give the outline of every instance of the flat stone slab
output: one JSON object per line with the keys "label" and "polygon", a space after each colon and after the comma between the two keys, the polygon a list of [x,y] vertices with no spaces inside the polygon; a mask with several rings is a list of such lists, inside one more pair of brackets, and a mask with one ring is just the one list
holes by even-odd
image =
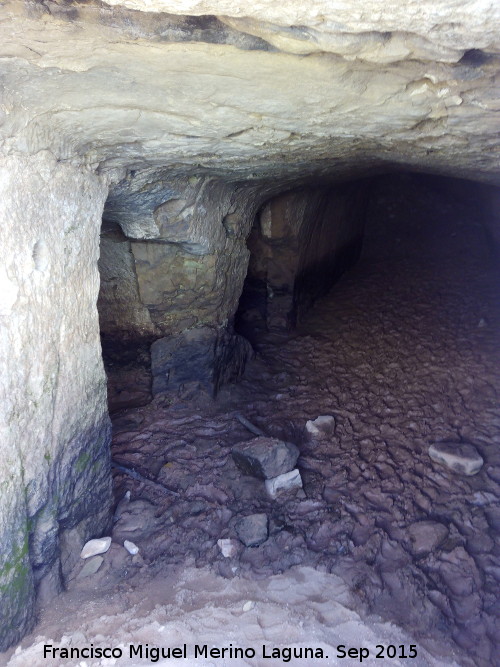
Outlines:
{"label": "flat stone slab", "polygon": [[104,560],[102,556],[98,555],[87,559],[82,569],[77,576],[77,579],[82,579],[92,575],[96,573],[100,568]]}
{"label": "flat stone slab", "polygon": [[298,469],[295,469],[271,479],[267,479],[265,482],[266,489],[270,497],[274,499],[284,492],[302,489],[302,480]]}
{"label": "flat stone slab", "polygon": [[101,554],[107,552],[110,547],[111,543],[111,537],[104,537],[90,540],[85,544],[81,552],[80,556],[82,559],[86,559],[96,555]]}
{"label": "flat stone slab", "polygon": [[460,443],[445,442],[432,444],[429,448],[428,453],[432,460],[447,467],[455,472],[469,476],[477,474],[483,465],[484,461],[478,451],[472,444],[466,443]]}
{"label": "flat stone slab", "polygon": [[294,444],[285,442],[278,439],[265,437],[259,437],[254,439],[237,444],[232,451],[232,455],[236,464],[244,474],[250,475],[263,479],[271,479],[288,472],[294,468],[299,455],[299,450]]}
{"label": "flat stone slab", "polygon": [[260,545],[268,539],[268,518],[265,512],[244,517],[236,522],[235,529],[238,537],[245,546],[252,547]]}

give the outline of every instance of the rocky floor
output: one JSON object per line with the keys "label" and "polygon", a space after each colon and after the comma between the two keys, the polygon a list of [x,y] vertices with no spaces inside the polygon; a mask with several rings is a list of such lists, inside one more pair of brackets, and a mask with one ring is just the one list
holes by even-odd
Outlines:
{"label": "rocky floor", "polygon": [[[386,198],[384,223],[369,229],[363,258],[306,317],[293,335],[270,335],[262,340],[242,382],[225,388],[215,400],[187,389],[181,397],[158,397],[147,406],[123,410],[114,416],[113,449],[116,507],[112,546],[97,574],[73,582],[71,590],[136,588],[135,602],[147,570],[174,586],[181,569],[196,567],[229,584],[254,586],[284,576],[282,605],[305,607],[314,602],[293,596],[299,581],[315,572],[344,582],[351,607],[364,617],[395,623],[434,655],[435,664],[500,665],[500,335],[499,275],[475,226],[466,224],[474,215],[473,201],[445,202],[438,191],[424,202],[415,186],[415,200],[409,204],[394,192],[378,192],[379,204]],[[270,499],[260,479],[243,475],[230,454],[235,444],[255,437],[237,418],[243,416],[266,434],[294,443],[300,450],[298,465],[303,481],[303,491]],[[478,475],[465,476],[431,460],[428,451],[431,443],[472,443],[485,461]],[[246,548],[237,536],[236,525],[243,516],[267,514],[270,535],[260,546]],[[314,437],[305,428],[307,421],[321,415],[333,415],[335,427]],[[400,237],[398,223],[409,209],[420,214],[411,234]],[[225,558],[217,542],[225,537],[234,540],[234,555]],[[120,546],[128,538],[141,549],[133,558]],[[327,605],[312,613],[323,630],[328,599],[322,600]],[[323,664],[355,664],[334,660]]]}
{"label": "rocky floor", "polygon": [[[295,565],[312,565],[343,576],[365,610],[397,622],[420,637],[452,640],[480,664],[495,664],[495,643],[499,635],[500,434],[498,321],[491,302],[484,298],[485,274],[463,271],[451,291],[436,288],[435,267],[414,267],[405,260],[397,266],[361,265],[320,304],[293,339],[265,344],[241,385],[225,391],[216,405],[194,410],[182,401],[163,406],[158,403],[121,414],[115,423],[114,458],[158,483],[139,482],[116,471],[117,496],[130,488],[133,501],[120,508],[114,538],[134,540],[149,559],[161,558],[170,563],[210,564],[224,576],[262,576],[282,572]],[[300,449],[299,467],[304,483],[304,497],[269,500],[261,481],[241,474],[229,454],[234,443],[253,437],[235,418],[239,412],[270,435],[294,442]],[[429,444],[442,441],[472,442],[486,461],[479,475],[466,478],[430,460]],[[270,538],[256,548],[239,547],[235,558],[223,558],[216,543],[219,538],[235,537],[234,523],[243,515],[266,512],[270,520]],[[326,414],[335,416],[336,428],[328,437],[311,438],[304,429],[307,420]],[[470,294],[474,284],[482,296]],[[132,516],[141,521],[137,532]]]}
{"label": "rocky floor", "polygon": [[[184,667],[275,667],[286,664],[308,667],[361,664],[371,667],[382,664],[380,654],[390,653],[390,665],[404,667],[411,653],[411,664],[417,667],[459,667],[456,661],[431,655],[411,637],[392,624],[375,618],[363,619],[354,610],[352,597],[341,578],[309,567],[297,566],[281,574],[259,579],[223,578],[207,568],[180,567],[168,568],[152,565],[131,577],[130,571],[112,591],[103,577],[94,577],[92,584],[74,586],[45,611],[36,632],[10,653],[7,660],[8,667],[141,667],[147,663],[167,667],[180,664]],[[115,650],[115,657],[65,660],[51,651],[50,647],[69,651],[91,646]],[[206,654],[204,649],[226,651],[226,655]],[[184,652],[187,657],[168,655],[168,649]],[[49,646],[48,656],[44,658],[44,646]],[[5,665],[4,656],[0,655],[0,664]]]}

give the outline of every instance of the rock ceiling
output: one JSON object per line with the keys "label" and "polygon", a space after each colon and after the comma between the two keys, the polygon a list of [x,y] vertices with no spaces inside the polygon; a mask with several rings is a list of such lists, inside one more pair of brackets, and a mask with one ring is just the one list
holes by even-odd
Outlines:
{"label": "rock ceiling", "polygon": [[328,0],[276,2],[272,0],[79,0],[5,1],[0,8],[0,52],[3,89],[0,108],[0,140],[4,153],[50,151],[60,160],[80,161],[109,175],[115,183],[140,172],[146,181],[161,180],[165,173],[216,173],[233,180],[280,179],[284,182],[311,176],[343,177],[392,164],[494,182],[499,172],[499,135],[500,3],[491,0],[383,0]]}

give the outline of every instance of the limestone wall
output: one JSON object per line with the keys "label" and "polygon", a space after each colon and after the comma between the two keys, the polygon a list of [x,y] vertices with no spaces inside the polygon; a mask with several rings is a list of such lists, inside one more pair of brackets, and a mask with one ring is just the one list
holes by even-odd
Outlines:
{"label": "limestone wall", "polygon": [[245,276],[249,253],[245,243],[259,203],[266,195],[262,188],[232,184],[221,179],[206,177],[176,177],[167,173],[152,182],[139,177],[133,183],[127,178],[115,187],[105,209],[105,220],[117,223],[122,232],[103,228],[100,267],[103,278],[99,299],[101,326],[104,337],[112,336],[114,341],[152,339],[181,332],[194,327],[209,326],[224,327],[235,312]]}
{"label": "limestone wall", "polygon": [[[104,347],[113,364],[108,364],[110,406],[112,410],[148,401],[147,379],[136,374],[140,356],[154,343],[152,393],[178,389],[187,383],[200,381],[205,388],[215,390],[224,380],[240,375],[249,352],[248,346],[232,334],[232,324],[247,271],[249,252],[245,242],[259,205],[271,186],[243,185],[212,177],[179,177],[166,172],[161,179],[126,178],[115,186],[105,208],[101,247],[100,268],[102,279],[98,305]],[[143,385],[131,394],[129,387]],[[123,367],[129,360],[130,370]]]}
{"label": "limestone wall", "polygon": [[33,157],[8,157],[0,159],[0,368],[0,432],[1,436],[0,485],[0,650],[21,637],[33,622],[35,589],[44,601],[60,589],[64,577],[81,544],[90,534],[97,535],[106,525],[110,496],[109,453],[110,426],[106,406],[105,381],[100,349],[96,303],[99,280],[97,268],[99,226],[107,188],[95,175],[57,162],[50,154],[40,153]]}

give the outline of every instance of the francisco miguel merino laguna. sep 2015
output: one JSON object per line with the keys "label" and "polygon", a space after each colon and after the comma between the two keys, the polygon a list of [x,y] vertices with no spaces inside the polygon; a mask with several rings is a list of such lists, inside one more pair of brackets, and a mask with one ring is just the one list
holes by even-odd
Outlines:
{"label": "francisco miguel merino laguna. sep 2015", "polygon": [[245,658],[250,659],[255,657],[280,659],[285,663],[295,659],[315,658],[323,659],[328,657],[321,648],[305,647],[270,647],[265,645],[259,646],[260,655],[254,647],[236,647],[231,644],[226,647],[211,647],[207,644],[194,644],[191,648],[186,644],[175,647],[160,647],[147,644],[132,644],[122,647],[99,647],[92,644],[83,648],[71,647],[58,647],[46,644],[43,649],[43,659],[81,659],[120,658],[124,657],[144,659],[154,663],[162,659],[168,659],[177,658],[184,659],[188,657],[201,658],[219,658],[232,659]]}

